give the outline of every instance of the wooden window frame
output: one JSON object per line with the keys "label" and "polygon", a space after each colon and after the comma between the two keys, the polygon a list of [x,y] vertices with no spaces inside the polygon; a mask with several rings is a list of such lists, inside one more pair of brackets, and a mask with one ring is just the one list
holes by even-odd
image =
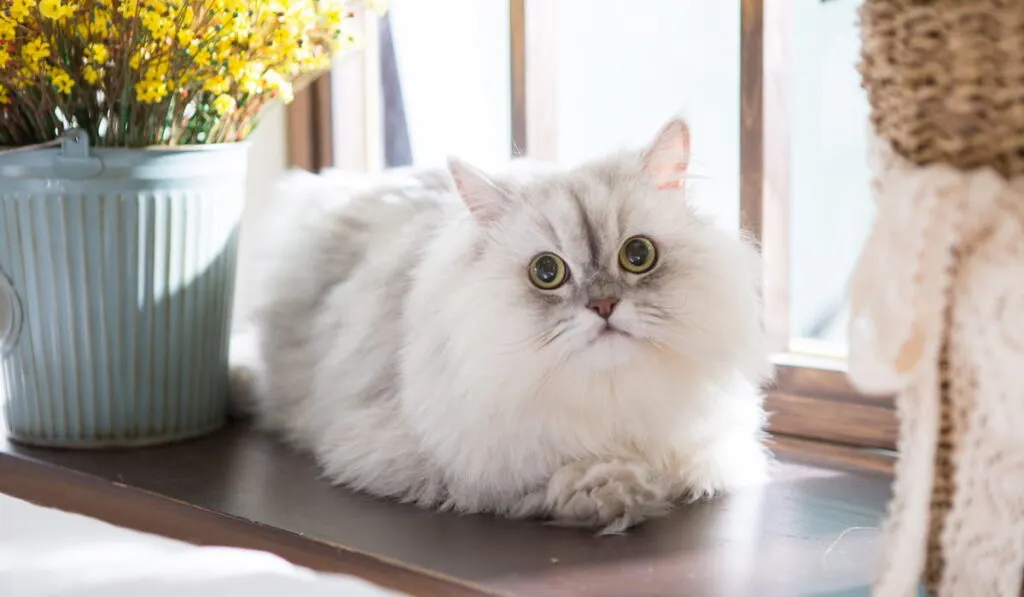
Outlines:
{"label": "wooden window frame", "polygon": [[[874,460],[889,462],[895,455],[898,427],[893,397],[861,395],[847,380],[844,359],[811,349],[790,334],[789,268],[790,176],[792,153],[790,111],[794,64],[793,39],[796,0],[735,0],[741,3],[740,128],[740,226],[757,240],[764,260],[764,319],[777,371],[775,380],[765,389],[771,431],[778,442],[804,449],[810,445],[830,445]],[[379,66],[374,19],[365,17],[362,25],[367,32],[367,47],[298,95],[288,110],[290,164],[313,171],[332,166],[368,171],[379,167]],[[557,158],[557,3],[546,0],[509,0],[512,153],[549,161]],[[332,99],[343,93],[343,113],[331,113]],[[341,139],[331,131],[345,131]]]}
{"label": "wooden window frame", "polygon": [[777,373],[775,381],[766,389],[771,431],[778,436],[847,446],[855,449],[895,454],[898,428],[893,396],[867,396],[857,391],[847,379],[844,359],[812,351],[790,335],[790,307],[789,294],[790,270],[789,236],[791,193],[790,177],[792,156],[790,108],[793,85],[795,0],[741,0],[741,79],[740,226],[756,238],[762,251],[765,276],[764,286],[765,320]]}
{"label": "wooden window frame", "polygon": [[335,61],[332,70],[296,92],[293,101],[286,106],[287,162],[289,167],[316,172],[331,168],[359,171],[372,171],[381,167],[380,60],[378,18],[373,10],[356,8],[357,26],[362,33],[362,48]]}
{"label": "wooden window frame", "polygon": [[557,160],[557,3],[550,0],[509,0],[510,69],[512,98],[510,120],[511,125],[512,155],[528,155],[532,158],[544,161]]}
{"label": "wooden window frame", "polygon": [[332,73],[327,73],[296,93],[294,99],[286,108],[287,154],[288,167],[317,172],[334,164],[333,145],[331,137],[332,123]]}

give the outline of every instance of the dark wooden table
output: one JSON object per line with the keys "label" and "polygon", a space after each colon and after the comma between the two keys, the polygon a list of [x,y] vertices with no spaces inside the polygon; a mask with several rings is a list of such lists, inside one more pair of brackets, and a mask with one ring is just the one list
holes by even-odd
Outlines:
{"label": "dark wooden table", "polygon": [[43,504],[93,516],[121,525],[203,544],[235,545],[269,550],[299,564],[322,570],[350,573],[419,596],[514,595],[528,597],[583,596],[597,597],[692,596],[867,596],[878,550],[879,526],[889,494],[890,477],[879,470],[783,455],[773,482],[765,488],[679,508],[669,517],[643,525],[625,536],[598,538],[586,532],[484,517],[429,513],[335,488],[318,478],[311,460],[238,423],[210,437],[166,447],[108,452],[53,451],[25,448],[0,441],[0,492]]}

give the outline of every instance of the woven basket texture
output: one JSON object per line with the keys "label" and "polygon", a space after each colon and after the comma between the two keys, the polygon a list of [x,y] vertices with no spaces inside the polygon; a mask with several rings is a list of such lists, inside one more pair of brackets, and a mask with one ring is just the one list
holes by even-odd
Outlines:
{"label": "woven basket texture", "polygon": [[963,169],[991,166],[1006,177],[1024,174],[1024,0],[865,0],[860,8],[862,55],[858,67],[870,104],[870,118],[876,132],[903,157],[920,166],[942,161]]}

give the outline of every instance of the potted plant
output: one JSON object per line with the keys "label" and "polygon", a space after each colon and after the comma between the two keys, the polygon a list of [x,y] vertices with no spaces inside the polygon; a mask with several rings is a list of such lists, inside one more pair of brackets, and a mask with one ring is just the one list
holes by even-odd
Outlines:
{"label": "potted plant", "polygon": [[67,447],[100,447],[155,444],[203,434],[222,426],[226,416],[227,356],[238,231],[243,206],[248,136],[271,101],[289,101],[294,90],[328,68],[333,54],[355,48],[351,0],[9,0],[0,5],[0,398],[10,439],[31,444]]}

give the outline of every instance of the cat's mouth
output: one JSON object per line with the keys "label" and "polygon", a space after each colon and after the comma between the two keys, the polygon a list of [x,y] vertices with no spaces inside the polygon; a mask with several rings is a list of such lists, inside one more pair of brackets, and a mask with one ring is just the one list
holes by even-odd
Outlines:
{"label": "cat's mouth", "polygon": [[600,328],[594,340],[617,337],[632,338],[633,336],[627,332],[609,323],[607,323],[601,328]]}

